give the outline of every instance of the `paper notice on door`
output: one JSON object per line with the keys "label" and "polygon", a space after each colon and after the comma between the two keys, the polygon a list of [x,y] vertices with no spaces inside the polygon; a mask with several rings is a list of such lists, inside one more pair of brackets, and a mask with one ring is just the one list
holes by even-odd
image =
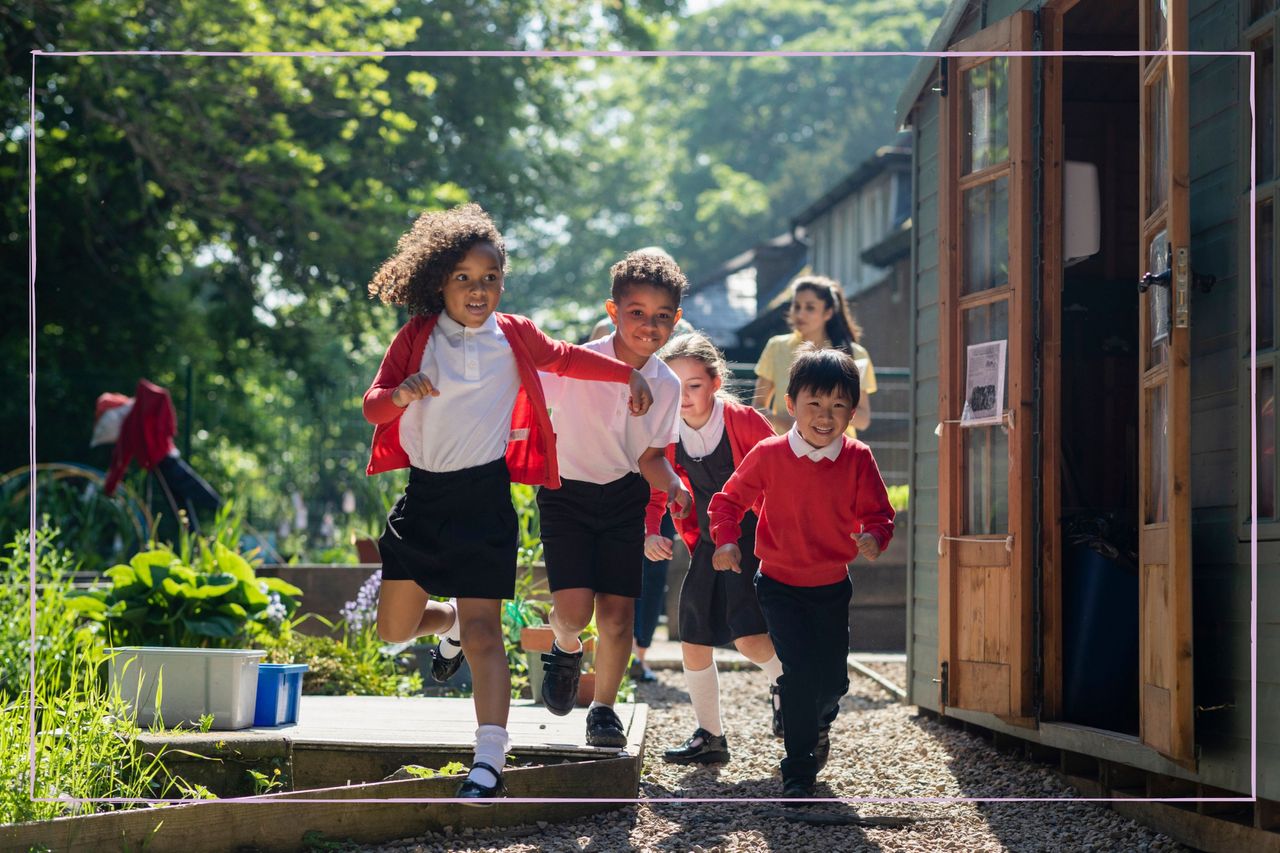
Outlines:
{"label": "paper notice on door", "polygon": [[1000,424],[1003,419],[1007,340],[999,340],[967,346],[966,395],[960,421],[962,427],[967,427]]}

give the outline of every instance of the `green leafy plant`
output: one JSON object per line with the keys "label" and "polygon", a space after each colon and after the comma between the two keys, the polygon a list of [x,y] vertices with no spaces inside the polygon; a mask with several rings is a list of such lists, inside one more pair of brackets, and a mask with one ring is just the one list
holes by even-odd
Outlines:
{"label": "green leafy plant", "polygon": [[[37,684],[58,694],[70,688],[71,661],[88,655],[102,640],[96,633],[97,626],[83,622],[73,604],[76,593],[71,590],[71,578],[78,565],[72,555],[60,546],[60,531],[47,525],[35,534],[35,655]],[[32,642],[31,586],[29,568],[29,539],[26,531],[19,531],[5,546],[0,558],[0,705],[23,695],[29,689]]]}
{"label": "green leafy plant", "polygon": [[462,762],[455,761],[447,763],[437,770],[419,765],[407,765],[403,768],[407,773],[416,778],[433,778],[439,776],[450,776],[464,774],[469,770]]}
{"label": "green leafy plant", "polygon": [[216,538],[211,541],[182,542],[178,554],[164,546],[137,553],[127,563],[114,566],[105,572],[112,582],[111,588],[82,591],[70,598],[68,604],[87,618],[105,624],[113,645],[156,645],[186,647],[236,647],[288,628],[286,622],[297,609],[302,590],[278,578],[258,578],[247,559]]}
{"label": "green leafy plant", "polygon": [[[0,708],[0,775],[7,783],[0,786],[0,824],[46,819],[95,811],[95,804],[78,801],[90,798],[159,798],[184,796],[184,783],[166,771],[159,756],[136,748],[137,729],[119,695],[107,694],[97,676],[97,658],[87,657],[67,662],[64,677],[58,672],[37,683],[35,731],[31,730],[30,703],[12,700]],[[35,794],[46,802],[32,801],[29,744],[35,740]]]}
{"label": "green leafy plant", "polygon": [[310,695],[366,695],[409,696],[418,694],[422,688],[421,674],[410,663],[410,656],[390,656],[379,653],[371,655],[364,649],[353,649],[339,637],[305,635],[291,630],[277,637],[267,638],[263,644],[267,651],[267,663],[306,663],[309,667],[303,678],[303,693]]}
{"label": "green leafy plant", "polygon": [[909,506],[909,486],[905,484],[886,486],[890,505],[896,512],[901,512],[907,510]]}

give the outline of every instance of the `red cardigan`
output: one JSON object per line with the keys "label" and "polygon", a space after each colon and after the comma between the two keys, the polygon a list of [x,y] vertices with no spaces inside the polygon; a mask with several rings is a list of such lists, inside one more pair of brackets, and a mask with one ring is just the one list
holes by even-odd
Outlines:
{"label": "red cardigan", "polygon": [[843,446],[837,460],[796,458],[785,434],[762,441],[752,449],[708,507],[714,544],[736,543],[741,535],[740,521],[747,510],[763,499],[755,535],[755,553],[760,559],[760,573],[792,586],[809,587],[833,584],[847,577],[846,565],[860,553],[850,534],[871,533],[883,551],[892,537],[894,513],[872,452],[864,443],[841,435]]}
{"label": "red cardigan", "polygon": [[[736,468],[745,456],[758,442],[775,434],[768,420],[755,409],[727,399],[724,404],[725,430],[729,438],[733,463]],[[667,493],[652,488],[650,501],[646,514],[646,535],[660,534],[661,519],[666,511]],[[700,536],[696,506],[691,502],[689,513],[682,519],[674,519],[675,527],[692,554]],[[671,443],[666,450],[667,458],[692,498],[693,490],[686,470],[676,462],[676,443]]]}
{"label": "red cardigan", "polygon": [[[526,317],[497,313],[497,323],[511,347],[520,380],[505,457],[513,481],[556,488],[560,487],[554,434],[537,371],[541,370],[582,379],[629,383],[632,368],[615,359],[574,345],[550,339]],[[397,387],[420,368],[424,351],[439,315],[415,315],[400,329],[385,355],[375,379],[363,398],[363,414],[375,427],[367,475],[409,467],[410,461],[400,442],[399,420],[404,411],[391,400]]]}

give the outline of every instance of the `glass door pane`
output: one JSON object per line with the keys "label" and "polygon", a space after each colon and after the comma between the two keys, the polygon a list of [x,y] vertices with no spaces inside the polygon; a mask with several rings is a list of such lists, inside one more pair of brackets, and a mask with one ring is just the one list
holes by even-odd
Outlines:
{"label": "glass door pane", "polygon": [[963,114],[961,118],[966,141],[963,150],[962,176],[1007,160],[1009,156],[1008,57],[998,57],[963,72],[962,83],[964,97],[962,101]]}

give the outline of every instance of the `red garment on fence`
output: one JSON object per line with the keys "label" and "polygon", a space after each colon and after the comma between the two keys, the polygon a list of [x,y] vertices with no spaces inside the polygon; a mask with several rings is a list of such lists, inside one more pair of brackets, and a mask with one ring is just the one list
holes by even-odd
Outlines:
{"label": "red garment on fence", "polygon": [[115,445],[104,488],[107,495],[113,494],[131,462],[136,459],[143,469],[150,470],[176,449],[173,438],[176,433],[176,414],[168,390],[141,378],[136,388],[134,406],[122,424],[119,438]]}

